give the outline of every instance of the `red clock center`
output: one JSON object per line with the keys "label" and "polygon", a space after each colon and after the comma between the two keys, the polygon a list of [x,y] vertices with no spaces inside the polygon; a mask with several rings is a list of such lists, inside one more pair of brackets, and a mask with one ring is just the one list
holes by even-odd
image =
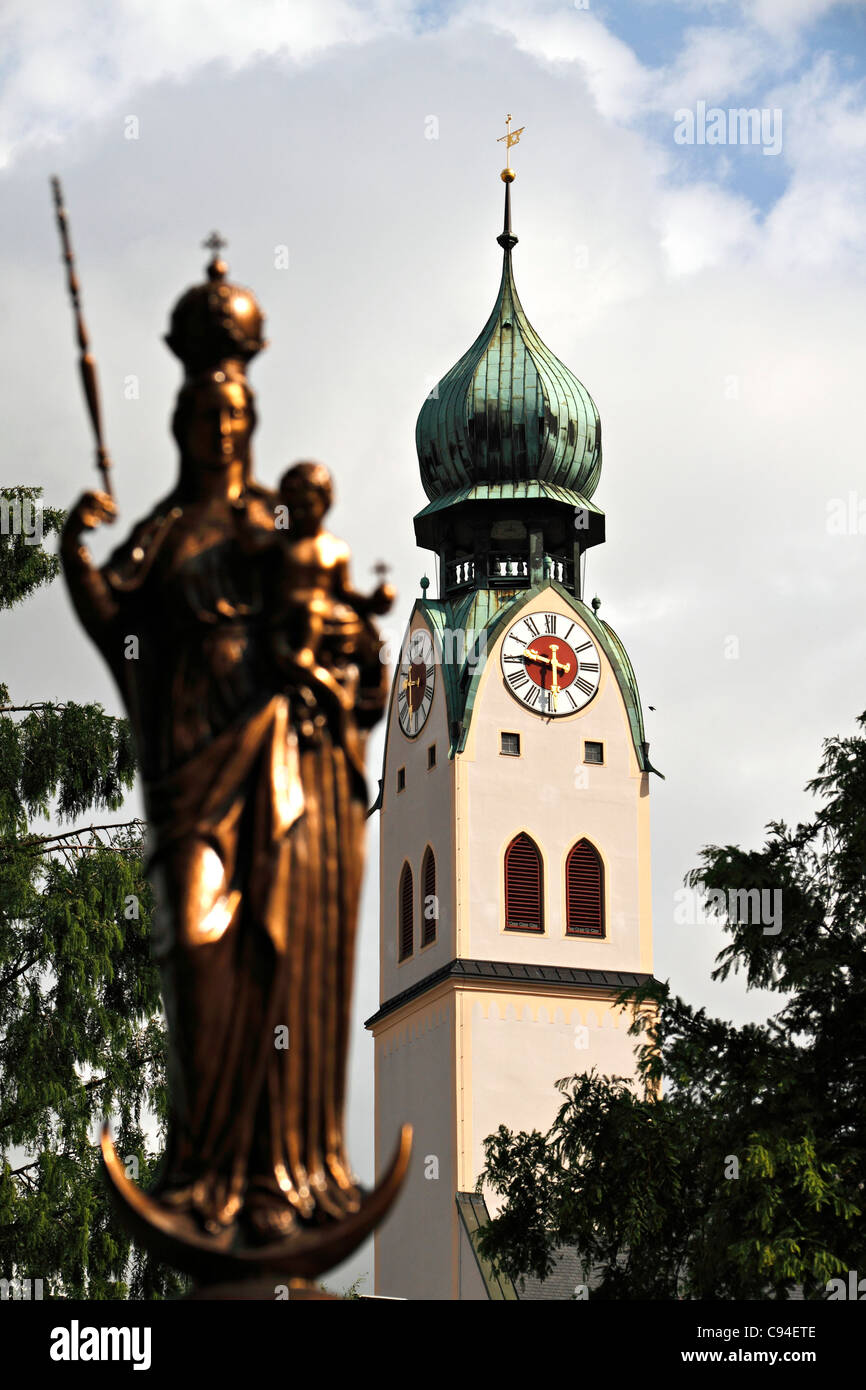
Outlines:
{"label": "red clock center", "polygon": [[407,699],[410,710],[414,713],[420,708],[426,688],[426,665],[422,662],[412,662],[409,666],[405,680]]}
{"label": "red clock center", "polygon": [[551,636],[538,636],[524,651],[524,660],[526,672],[532,681],[543,690],[548,691],[555,688],[561,690],[567,688],[575,679],[578,673],[578,664],[576,655],[570,645],[561,639]]}

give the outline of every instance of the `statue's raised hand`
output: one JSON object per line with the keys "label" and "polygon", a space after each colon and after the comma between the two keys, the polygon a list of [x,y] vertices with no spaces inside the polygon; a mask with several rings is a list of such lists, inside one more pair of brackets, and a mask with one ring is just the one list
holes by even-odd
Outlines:
{"label": "statue's raised hand", "polygon": [[85,530],[92,530],[104,523],[111,523],[117,518],[117,507],[115,501],[108,493],[99,491],[86,491],[81,497],[69,513],[64,529],[64,534],[71,538],[77,538]]}

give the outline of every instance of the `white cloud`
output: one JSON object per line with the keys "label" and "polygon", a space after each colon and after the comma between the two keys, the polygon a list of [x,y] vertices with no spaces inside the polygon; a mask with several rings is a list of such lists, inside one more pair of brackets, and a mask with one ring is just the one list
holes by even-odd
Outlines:
{"label": "white cloud", "polygon": [[573,63],[582,74],[601,114],[609,119],[628,121],[643,103],[650,76],[627,43],[619,39],[589,10],[581,10],[557,0],[537,0],[533,3],[523,3],[519,0],[472,0],[459,10],[454,21],[459,25],[478,24],[512,37],[519,50],[547,63]]}
{"label": "white cloud", "polygon": [[753,253],[758,243],[754,210],[747,200],[706,184],[698,184],[661,194],[657,220],[660,229],[661,244],[673,275],[692,274],[734,259],[742,260]]}
{"label": "white cloud", "polygon": [[39,0],[6,0],[0,12],[0,45],[7,71],[0,131],[0,168],[23,147],[59,140],[66,132],[132,98],[145,87],[165,78],[181,81],[211,63],[220,63],[235,72],[262,55],[282,54],[297,62],[308,62],[336,45],[363,43],[378,35],[403,29],[413,7],[401,0],[384,0],[371,4],[356,0],[247,0],[241,5],[198,0],[116,0],[108,7],[96,0]]}
{"label": "white cloud", "polygon": [[830,57],[822,56],[798,81],[776,89],[770,99],[784,111],[785,127],[783,157],[790,176],[787,185],[767,216],[765,253],[768,265],[811,265],[825,267],[862,267],[866,258],[866,84],[843,81]]}
{"label": "white cloud", "polygon": [[686,30],[682,45],[672,64],[655,74],[647,103],[658,109],[671,111],[683,106],[693,107],[699,99],[711,105],[725,101],[731,94],[749,92],[766,72],[772,61],[765,42],[754,32],[711,26]]}
{"label": "white cloud", "polygon": [[862,8],[865,0],[743,0],[743,11],[755,23],[774,35],[786,36],[807,27],[822,18],[835,8],[840,10],[846,6]]}

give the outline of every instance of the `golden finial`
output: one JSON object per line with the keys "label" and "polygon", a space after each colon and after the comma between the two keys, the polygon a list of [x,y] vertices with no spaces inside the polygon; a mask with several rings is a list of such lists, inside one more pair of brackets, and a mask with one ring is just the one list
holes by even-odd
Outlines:
{"label": "golden finial", "polygon": [[510,165],[510,157],[508,153],[512,145],[517,144],[525,127],[521,127],[512,132],[510,127],[512,118],[510,112],[506,118],[506,135],[497,138],[497,143],[506,142],[506,152],[507,160],[506,167],[501,173],[502,182],[511,183],[516,176]]}

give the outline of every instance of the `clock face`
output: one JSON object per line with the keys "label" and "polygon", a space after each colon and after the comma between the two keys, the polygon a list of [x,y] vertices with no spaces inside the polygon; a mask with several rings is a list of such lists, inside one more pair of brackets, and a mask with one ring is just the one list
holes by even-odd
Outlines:
{"label": "clock face", "polygon": [[576,713],[590,702],[598,690],[601,668],[599,651],[593,639],[570,615],[550,612],[540,612],[521,617],[508,629],[502,643],[500,658],[504,680],[511,694],[526,707],[539,715],[555,718]]}
{"label": "clock face", "polygon": [[422,629],[415,629],[404,652],[398,675],[398,716],[400,728],[406,737],[413,738],[419,734],[427,719],[433,700],[436,670],[432,642],[429,633]]}

